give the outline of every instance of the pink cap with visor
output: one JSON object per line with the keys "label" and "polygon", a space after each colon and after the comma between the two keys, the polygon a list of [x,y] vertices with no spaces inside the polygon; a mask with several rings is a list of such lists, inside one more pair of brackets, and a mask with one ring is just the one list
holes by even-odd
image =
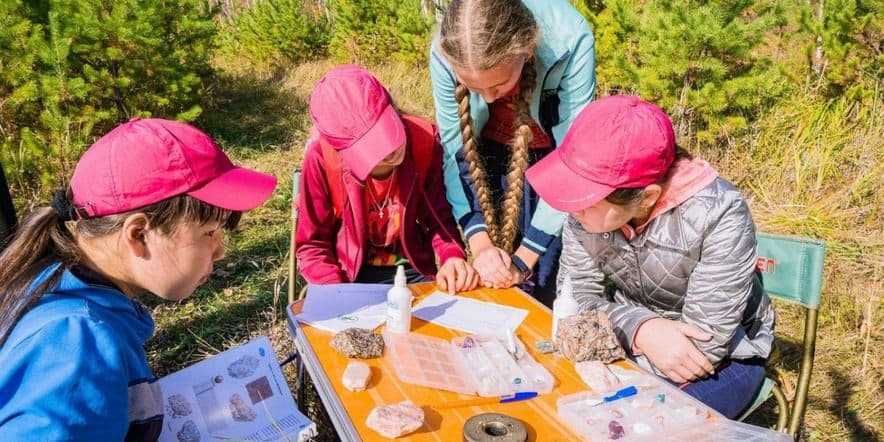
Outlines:
{"label": "pink cap with visor", "polygon": [[160,119],[134,119],[117,127],[94,143],[79,160],[70,183],[74,205],[80,217],[96,217],[121,213],[140,208],[183,194],[220,208],[235,211],[246,211],[258,207],[270,197],[276,185],[276,177],[244,168],[235,166],[207,135],[194,127],[183,123]]}
{"label": "pink cap with visor", "polygon": [[633,96],[610,96],[592,102],[578,115],[558,148],[526,171],[526,177],[539,196],[555,209],[565,212],[577,212],[596,204],[617,189],[626,188],[642,188],[657,182],[666,175],[675,157],[675,136],[670,119],[658,106]]}
{"label": "pink cap with visor", "polygon": [[387,90],[363,67],[356,65],[343,65],[332,70],[316,84],[311,94],[309,102],[309,111],[311,119],[320,136],[320,142],[327,144],[340,153],[346,167],[360,180],[365,180],[371,171],[379,162],[402,146],[406,140],[405,128],[400,116],[391,103]]}

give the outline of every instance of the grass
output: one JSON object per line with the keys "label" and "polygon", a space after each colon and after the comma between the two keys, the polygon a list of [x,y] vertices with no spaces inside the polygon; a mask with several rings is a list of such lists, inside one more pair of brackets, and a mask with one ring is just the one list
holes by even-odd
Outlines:
{"label": "grass", "polygon": [[[884,286],[884,225],[882,221],[884,128],[881,98],[862,109],[838,101],[820,102],[808,93],[771,111],[744,140],[729,150],[701,149],[695,153],[709,160],[750,196],[753,213],[760,230],[811,236],[825,240],[828,245],[816,362],[804,430],[809,440],[877,440],[884,429],[881,353],[882,295]],[[261,334],[269,334],[280,359],[295,351],[285,327],[285,299],[292,169],[299,163],[309,121],[305,110],[311,86],[334,65],[326,60],[299,65],[283,75],[221,74],[214,79],[198,124],[213,134],[236,161],[276,175],[281,181],[270,203],[246,216],[239,231],[229,238],[229,257],[215,272],[211,281],[188,300],[172,303],[147,300],[157,322],[157,332],[148,345],[149,361],[160,377]],[[405,111],[430,118],[434,114],[427,70],[385,65],[373,69]],[[799,309],[777,303],[779,318],[777,331],[788,381],[795,382],[803,325]],[[309,395],[305,404],[321,430],[319,440],[337,439],[317,398]],[[770,426],[776,418],[772,400],[750,422]],[[295,386],[295,374],[290,365],[284,369],[291,386]]]}

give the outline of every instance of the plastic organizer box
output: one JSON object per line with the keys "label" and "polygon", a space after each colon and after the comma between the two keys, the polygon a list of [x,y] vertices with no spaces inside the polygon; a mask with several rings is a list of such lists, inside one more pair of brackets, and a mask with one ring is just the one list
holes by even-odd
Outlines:
{"label": "plastic organizer box", "polygon": [[509,395],[517,392],[532,391],[545,394],[552,390],[554,382],[552,375],[527,352],[523,343],[515,337],[516,351],[511,354],[499,337],[472,335],[455,338],[450,342],[443,339],[412,333],[399,334],[385,331],[383,337],[397,375],[403,382],[466,394],[488,397]]}
{"label": "plastic organizer box", "polygon": [[621,381],[621,387],[635,386],[639,392],[635,395],[604,402],[605,395],[588,391],[580,392],[559,398],[557,408],[559,418],[587,440],[596,441],[614,440],[623,441],[766,441],[785,442],[793,440],[788,435],[762,428],[735,422],[713,412],[690,396],[646,373],[609,366]]}

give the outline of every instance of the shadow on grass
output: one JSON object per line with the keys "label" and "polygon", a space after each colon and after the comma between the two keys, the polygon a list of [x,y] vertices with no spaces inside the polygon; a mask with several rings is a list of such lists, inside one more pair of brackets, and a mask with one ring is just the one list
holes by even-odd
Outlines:
{"label": "shadow on grass", "polygon": [[860,418],[858,407],[850,408],[849,404],[851,396],[855,393],[858,388],[855,382],[837,371],[831,369],[826,372],[832,380],[834,387],[834,396],[830,402],[828,409],[831,414],[836,417],[849,432],[850,440],[857,441],[879,441],[881,437]]}
{"label": "shadow on grass", "polygon": [[225,148],[265,151],[288,143],[295,131],[302,130],[307,113],[307,104],[290,91],[283,87],[279,76],[266,78],[245,74],[234,74],[218,71],[208,82],[202,101],[203,112],[197,121],[198,125],[209,133]]}

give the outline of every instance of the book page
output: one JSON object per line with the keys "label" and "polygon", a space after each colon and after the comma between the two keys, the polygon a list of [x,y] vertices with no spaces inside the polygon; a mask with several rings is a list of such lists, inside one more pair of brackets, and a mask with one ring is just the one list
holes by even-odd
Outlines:
{"label": "book page", "polygon": [[316,426],[298,410],[268,338],[263,335],[243,345],[221,353],[160,379],[165,413],[162,433],[159,440],[173,442],[190,442],[211,440],[296,441],[306,440],[316,434]]}

